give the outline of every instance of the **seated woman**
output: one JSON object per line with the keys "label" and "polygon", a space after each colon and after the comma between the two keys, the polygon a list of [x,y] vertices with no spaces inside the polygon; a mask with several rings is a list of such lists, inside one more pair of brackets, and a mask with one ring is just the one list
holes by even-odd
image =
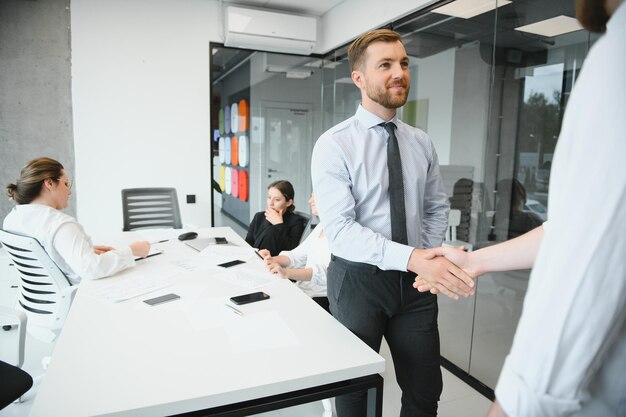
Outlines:
{"label": "seated woman", "polygon": [[[301,290],[311,297],[322,307],[329,312],[329,302],[327,297],[326,274],[327,268],[330,261],[331,253],[321,225],[318,225],[300,245],[291,251],[283,251],[277,256],[271,257],[268,250],[260,250],[259,254],[265,259],[269,271],[283,278],[294,280]],[[309,201],[313,215],[318,216],[314,195],[311,195]]]}
{"label": "seated woman", "polygon": [[280,180],[272,183],[268,186],[267,203],[267,209],[263,212],[258,212],[254,217],[250,225],[245,239],[252,247],[268,250],[273,257],[283,250],[290,250],[297,247],[308,219],[294,213],[295,208],[293,201],[295,193],[292,185],[289,181]]}
{"label": "seated woman", "polygon": [[151,245],[146,241],[133,242],[130,246],[119,249],[105,246],[94,246],[80,224],[74,218],[59,211],[67,207],[72,185],[62,165],[51,158],[39,158],[29,162],[21,171],[20,177],[16,183],[7,185],[7,195],[17,203],[4,220],[3,229],[9,232],[29,236],[38,240],[51,258],[66,275],[72,284],[77,284],[82,279],[96,279],[112,275],[124,269],[135,265],[134,257],[142,257],[148,254]]}

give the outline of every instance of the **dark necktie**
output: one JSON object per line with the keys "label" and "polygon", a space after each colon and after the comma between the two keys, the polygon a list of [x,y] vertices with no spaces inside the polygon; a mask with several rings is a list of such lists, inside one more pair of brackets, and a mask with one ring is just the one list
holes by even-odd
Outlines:
{"label": "dark necktie", "polygon": [[387,146],[387,161],[389,177],[390,210],[391,214],[392,240],[399,243],[406,244],[408,243],[406,227],[406,218],[402,170],[402,166],[399,147],[395,131],[396,125],[391,122],[381,124],[389,134]]}

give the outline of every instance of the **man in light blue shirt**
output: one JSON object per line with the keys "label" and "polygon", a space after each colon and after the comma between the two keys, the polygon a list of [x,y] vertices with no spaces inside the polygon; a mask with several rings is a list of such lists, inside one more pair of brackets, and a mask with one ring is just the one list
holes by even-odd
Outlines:
{"label": "man in light blue shirt", "polygon": [[[433,144],[425,133],[396,119],[396,109],[406,102],[410,81],[408,56],[398,34],[389,30],[378,30],[364,34],[352,44],[348,52],[354,82],[361,91],[362,101],[355,115],[324,133],[315,144],[312,161],[313,185],[321,221],[333,255],[328,270],[328,295],[333,315],[372,348],[378,351],[384,334],[392,353],[398,382],[402,391],[402,416],[435,416],[442,385],[439,364],[439,337],[437,327],[437,300],[433,294],[417,292],[412,286],[416,273],[441,292],[452,297],[467,296],[473,292],[473,279],[443,257],[433,258],[425,249],[441,245],[447,227],[448,205]],[[339,417],[365,416],[365,392],[336,398]]]}

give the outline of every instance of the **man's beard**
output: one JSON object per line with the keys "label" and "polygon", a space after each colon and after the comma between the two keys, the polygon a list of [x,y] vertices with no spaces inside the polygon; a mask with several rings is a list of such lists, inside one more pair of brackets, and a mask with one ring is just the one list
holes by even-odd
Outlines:
{"label": "man's beard", "polygon": [[577,0],[576,5],[576,17],[585,29],[594,32],[605,32],[606,28],[606,24],[609,19],[605,6],[606,0]]}
{"label": "man's beard", "polygon": [[397,85],[405,87],[404,93],[392,95],[388,89],[387,91],[388,86],[378,89],[366,87],[366,95],[372,100],[385,108],[394,109],[398,108],[404,105],[407,101],[409,86],[406,80],[402,80],[399,82],[393,82],[390,87]]}

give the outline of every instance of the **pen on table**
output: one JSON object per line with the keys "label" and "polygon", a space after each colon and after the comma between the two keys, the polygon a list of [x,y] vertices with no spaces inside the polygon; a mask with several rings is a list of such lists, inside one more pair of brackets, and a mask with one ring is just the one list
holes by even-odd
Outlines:
{"label": "pen on table", "polygon": [[144,257],[138,258],[137,260],[145,259],[151,257],[162,254],[163,253],[165,252],[162,251],[158,251],[160,252],[153,253],[148,255]]}
{"label": "pen on table", "polygon": [[224,304],[224,305],[232,310],[237,314],[241,316],[245,315],[243,313],[243,312],[236,308],[228,304]]}
{"label": "pen on table", "polygon": [[260,254],[258,250],[255,250],[255,254],[262,260],[264,260],[263,256],[261,255]]}
{"label": "pen on table", "polygon": [[161,240],[155,243],[164,243],[169,241],[169,239],[163,239],[165,240]]}

